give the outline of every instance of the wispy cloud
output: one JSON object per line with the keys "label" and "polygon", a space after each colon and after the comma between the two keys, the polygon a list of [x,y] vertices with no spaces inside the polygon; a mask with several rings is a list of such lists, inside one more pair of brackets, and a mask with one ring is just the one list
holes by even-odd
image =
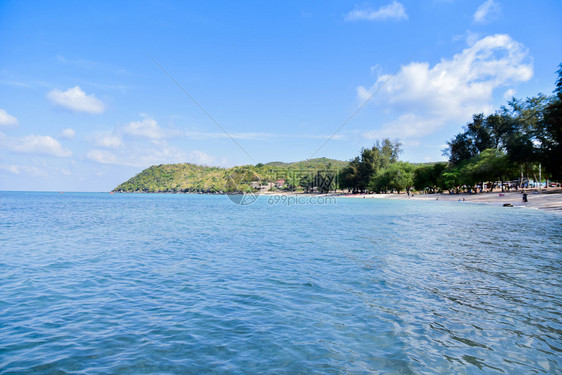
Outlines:
{"label": "wispy cloud", "polygon": [[117,165],[140,168],[146,168],[152,165],[159,164],[182,163],[189,163],[201,165],[212,166],[227,167],[231,166],[227,159],[213,156],[200,150],[193,150],[189,152],[184,151],[169,145],[164,141],[158,141],[152,147],[144,148],[135,148],[127,150],[111,150],[94,149],[87,152],[86,158],[99,164],[112,165]]}
{"label": "wispy cloud", "polygon": [[400,2],[394,1],[387,5],[381,7],[375,10],[368,8],[360,9],[356,9],[351,11],[345,15],[345,20],[347,21],[370,20],[368,21],[389,20],[404,20],[408,18],[405,7]]}
{"label": "wispy cloud", "polygon": [[[234,132],[229,135],[235,139],[252,140],[261,141],[269,139],[287,138],[316,139],[323,139],[329,137],[329,135],[325,134],[281,133],[251,132]],[[196,140],[230,138],[226,134],[219,132],[205,132],[194,130],[189,130],[184,132],[184,134],[187,138]],[[343,135],[333,137],[333,139],[343,139]]]}
{"label": "wispy cloud", "polygon": [[88,138],[96,147],[111,148],[118,148],[122,146],[123,142],[121,136],[112,132],[100,132],[102,133],[97,133]]}
{"label": "wispy cloud", "polygon": [[47,98],[55,105],[69,110],[75,112],[79,112],[93,114],[99,114],[104,112],[105,107],[102,101],[96,98],[94,94],[88,95],[78,86],[76,86],[65,91],[61,91],[57,89],[51,91],[47,94]]}
{"label": "wispy cloud", "polygon": [[75,136],[75,132],[74,130],[70,128],[66,128],[59,134],[59,138],[66,139],[73,139]]}
{"label": "wispy cloud", "polygon": [[73,154],[70,150],[64,149],[60,143],[54,138],[50,136],[44,136],[31,134],[27,136],[19,138],[17,137],[8,137],[0,138],[0,143],[3,143],[3,146],[12,151],[17,153],[30,154],[36,154],[63,157],[69,157]]}
{"label": "wispy cloud", "polygon": [[[450,59],[443,59],[432,68],[427,62],[415,62],[404,66],[399,74],[385,86],[374,102],[389,111],[401,113],[396,119],[387,123],[380,129],[365,133],[368,138],[392,137],[409,138],[421,137],[433,133],[447,123],[453,121],[464,122],[474,113],[492,110],[492,95],[495,89],[514,83],[529,80],[533,74],[532,62],[525,47],[507,35],[499,34],[483,38]],[[379,77],[371,89],[358,87],[359,100],[365,100],[375,88],[388,79],[388,74]]]}
{"label": "wispy cloud", "polygon": [[[253,132],[234,132],[229,135],[222,132],[210,132],[192,128],[187,130],[178,130],[177,128],[161,127],[156,120],[143,113],[141,120],[129,122],[125,125],[117,125],[111,130],[94,132],[84,138],[92,147],[85,155],[88,160],[101,164],[110,165],[118,165],[132,167],[147,167],[154,164],[177,163],[189,162],[197,164],[217,166],[230,166],[227,159],[211,155],[199,149],[195,150],[187,150],[183,147],[178,147],[170,143],[178,141],[182,138],[199,141],[210,141],[230,138],[257,141],[272,141],[281,138],[298,138],[323,139],[328,136],[324,134],[309,134]],[[335,139],[342,139],[345,137],[340,135]]]}
{"label": "wispy cloud", "polygon": [[164,140],[153,140],[147,144],[146,142],[141,144],[129,144],[125,147],[111,150],[103,149],[94,149],[87,152],[86,157],[90,160],[101,164],[120,165],[124,166],[145,168],[155,164],[182,163],[189,160],[189,154],[183,150],[169,144]]}
{"label": "wispy cloud", "polygon": [[86,157],[89,159],[98,163],[105,164],[119,164],[119,160],[115,154],[110,151],[106,150],[104,150],[94,149],[87,152]]}
{"label": "wispy cloud", "polygon": [[476,32],[474,32],[470,30],[466,30],[464,34],[458,34],[453,36],[452,41],[455,42],[461,41],[465,42],[470,46],[477,42],[478,40],[482,38],[482,35]]}
{"label": "wispy cloud", "polygon": [[7,80],[0,80],[0,84],[2,85],[6,85],[18,87],[23,88],[29,88],[33,86],[29,83],[16,81]]}
{"label": "wispy cloud", "polygon": [[43,164],[39,166],[35,165],[8,164],[0,165],[0,169],[15,175],[29,175],[37,177],[47,177],[53,174],[59,174],[67,176],[73,174],[69,169],[53,167]]}
{"label": "wispy cloud", "polygon": [[153,118],[146,118],[141,121],[135,121],[131,122],[124,128],[124,132],[132,136],[153,139],[163,139],[166,135],[164,131]]}
{"label": "wispy cloud", "polygon": [[15,175],[25,174],[26,175],[31,175],[37,177],[46,177],[50,174],[43,168],[39,168],[38,166],[18,165],[0,165],[0,169],[4,170]]}
{"label": "wispy cloud", "polygon": [[225,167],[229,165],[226,159],[214,157],[202,151],[194,150],[189,153],[186,161],[195,164],[209,166],[218,166]]}
{"label": "wispy cloud", "polygon": [[513,89],[509,89],[507,90],[506,90],[503,96],[506,101],[510,100],[515,96],[516,92],[517,91]]}
{"label": "wispy cloud", "polygon": [[0,127],[9,127],[14,126],[18,124],[18,122],[17,118],[7,113],[7,111],[3,109],[0,109]]}
{"label": "wispy cloud", "polygon": [[13,174],[19,174],[21,173],[21,169],[20,166],[16,165],[0,165],[0,169],[4,170]]}
{"label": "wispy cloud", "polygon": [[220,132],[205,132],[194,130],[187,130],[184,134],[187,138],[199,140],[204,139],[214,139],[229,138],[249,140],[262,140],[273,137],[276,135],[270,133],[256,132],[238,132],[230,133],[230,138],[227,134]]}
{"label": "wispy cloud", "polygon": [[501,10],[500,5],[496,1],[492,0],[487,0],[479,6],[474,14],[473,18],[474,22],[479,23],[485,23],[491,21],[493,18],[498,16]]}
{"label": "wispy cloud", "polygon": [[104,62],[85,59],[79,58],[68,58],[64,56],[59,55],[55,56],[57,61],[63,64],[76,66],[83,69],[92,69],[101,70],[112,73],[119,74],[128,74],[127,70],[119,66],[118,66]]}

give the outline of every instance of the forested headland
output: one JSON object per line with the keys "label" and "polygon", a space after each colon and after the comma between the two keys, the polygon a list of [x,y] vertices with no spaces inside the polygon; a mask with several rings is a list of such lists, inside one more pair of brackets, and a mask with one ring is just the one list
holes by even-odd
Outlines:
{"label": "forested headland", "polygon": [[294,191],[318,191],[318,186],[322,186],[321,180],[325,186],[320,191],[327,192],[338,188],[336,178],[338,174],[349,162],[325,158],[317,158],[292,163],[278,162],[272,162],[265,164],[248,165],[225,168],[201,166],[188,163],[159,165],[151,166],[127,181],[116,187],[113,191],[120,192],[163,192],[204,193],[225,193],[246,192],[265,188],[272,191],[279,189]]}

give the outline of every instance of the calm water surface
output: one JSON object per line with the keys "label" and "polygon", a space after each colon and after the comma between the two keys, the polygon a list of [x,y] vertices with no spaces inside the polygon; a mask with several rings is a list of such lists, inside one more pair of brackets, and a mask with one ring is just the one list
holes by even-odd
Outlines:
{"label": "calm water surface", "polygon": [[265,196],[249,207],[235,206],[225,196],[38,193],[4,193],[0,193],[0,373],[120,374],[163,373],[303,374],[424,373],[562,373],[562,216],[544,212],[463,203],[338,199],[336,204],[312,205],[269,205]]}

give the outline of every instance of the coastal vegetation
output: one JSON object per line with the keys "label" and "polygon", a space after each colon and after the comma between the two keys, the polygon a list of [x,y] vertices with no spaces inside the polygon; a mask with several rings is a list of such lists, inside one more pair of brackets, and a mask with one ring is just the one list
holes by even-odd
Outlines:
{"label": "coastal vegetation", "polygon": [[[369,191],[379,191],[385,184],[391,184],[390,180],[386,181],[387,176],[391,178],[392,170],[397,170],[398,175],[402,175],[403,171],[395,166],[398,161],[398,156],[401,151],[401,143],[397,140],[392,141],[388,139],[375,142],[372,148],[363,148],[358,156],[351,160],[348,165],[341,171],[339,180],[341,188],[350,190],[353,193]],[[389,170],[386,174],[387,168]]]}
{"label": "coastal vegetation", "polygon": [[377,143],[370,149],[362,149],[359,156],[351,160],[349,166],[343,169],[340,175],[340,187],[351,192],[370,192],[383,193],[391,191],[399,192],[413,188],[418,191],[433,193],[442,191],[457,192],[461,191],[474,192],[499,186],[504,190],[514,186],[523,186],[532,180],[539,182],[550,179],[560,181],[562,176],[562,63],[559,67],[554,95],[550,97],[542,94],[524,100],[513,98],[493,114],[486,116],[482,113],[473,115],[472,121],[465,126],[462,131],[451,139],[443,153],[448,158],[448,162],[421,164],[415,164],[398,161],[397,156],[400,152],[400,142],[396,140],[392,142],[387,139]]}
{"label": "coastal vegetation", "polygon": [[524,100],[513,98],[491,115],[474,114],[471,122],[449,141],[443,155],[448,156],[448,162],[418,164],[398,161],[402,143],[398,140],[384,139],[376,142],[371,148],[363,148],[357,156],[348,162],[325,158],[320,158],[291,163],[275,162],[226,168],[201,166],[187,163],[152,166],[113,189],[120,192],[183,192],[224,193],[263,190],[277,190],[315,192],[326,192],[344,190],[353,193],[380,193],[409,191],[413,189],[419,192],[432,193],[445,191],[454,192],[476,192],[499,186],[502,190],[526,184],[530,181],[562,180],[562,64],[560,64],[553,97],[542,94]]}
{"label": "coastal vegetation", "polygon": [[265,188],[272,190],[282,188],[288,190],[312,191],[313,189],[323,191],[336,190],[335,174],[349,162],[325,158],[317,158],[292,163],[274,162],[263,164],[237,166],[230,168],[225,168],[202,166],[188,163],[155,165],[144,170],[132,178],[116,187],[113,191],[120,192],[184,192],[219,193],[242,192]]}

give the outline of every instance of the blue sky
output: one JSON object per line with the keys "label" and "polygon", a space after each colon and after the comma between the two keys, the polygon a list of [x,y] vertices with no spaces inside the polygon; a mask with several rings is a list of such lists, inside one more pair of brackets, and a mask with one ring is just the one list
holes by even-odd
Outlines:
{"label": "blue sky", "polygon": [[[290,1],[286,2],[176,1],[0,1],[0,190],[107,191],[152,164],[189,162],[208,165],[228,166],[273,161],[296,161],[319,156],[348,160],[382,137],[399,138],[403,144],[402,160],[417,162],[444,160],[440,150],[478,112],[491,113],[512,96],[523,98],[553,91],[557,66],[562,60],[562,1],[477,0],[378,1]],[[314,153],[374,92],[378,91],[326,145]],[[161,70],[156,61],[202,106],[204,112]],[[244,150],[228,137],[221,126]]]}

